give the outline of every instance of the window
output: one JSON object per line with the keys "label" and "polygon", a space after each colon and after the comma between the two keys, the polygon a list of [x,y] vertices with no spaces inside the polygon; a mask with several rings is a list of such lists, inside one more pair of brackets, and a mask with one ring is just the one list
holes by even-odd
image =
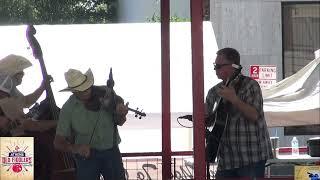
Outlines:
{"label": "window", "polygon": [[299,70],[307,64],[314,59],[314,51],[320,48],[320,2],[291,3],[282,3],[282,25],[283,43],[283,66],[284,78],[285,78],[293,74]]}
{"label": "window", "polygon": [[[297,72],[298,71],[315,58],[314,50],[320,49],[320,2],[305,2],[301,3],[293,2],[282,3],[282,13],[283,55],[283,73],[284,78],[285,78]],[[319,134],[319,130],[320,126],[308,125],[310,126],[304,126],[284,127],[284,135],[315,135]]]}

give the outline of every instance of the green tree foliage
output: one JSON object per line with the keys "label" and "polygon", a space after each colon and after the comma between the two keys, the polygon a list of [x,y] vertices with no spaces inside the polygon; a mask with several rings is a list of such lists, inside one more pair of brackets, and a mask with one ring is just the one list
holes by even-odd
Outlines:
{"label": "green tree foliage", "polygon": [[[176,15],[172,16],[171,15],[169,21],[172,22],[190,22],[190,18],[182,18]],[[147,18],[147,21],[150,22],[161,22],[161,17],[159,15],[153,14],[154,15],[150,18]]]}
{"label": "green tree foliage", "polygon": [[104,23],[115,22],[117,15],[117,0],[0,0],[0,24],[4,25],[17,24],[25,24],[29,23],[36,24],[65,24]]}
{"label": "green tree foliage", "polygon": [[[203,0],[203,20],[206,21],[210,21],[210,0]],[[156,6],[156,10],[155,11],[151,17],[147,17],[146,20],[149,22],[160,22],[161,20],[160,11],[159,6]],[[191,20],[191,18],[179,17],[179,16],[175,14],[171,16],[170,17],[169,21],[172,22],[190,22]],[[185,1],[188,2],[190,1]],[[158,3],[159,5],[159,2]]]}

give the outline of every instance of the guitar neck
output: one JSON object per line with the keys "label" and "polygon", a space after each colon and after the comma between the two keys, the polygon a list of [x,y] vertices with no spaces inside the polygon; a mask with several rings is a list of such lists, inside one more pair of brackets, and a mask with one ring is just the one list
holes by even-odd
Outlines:
{"label": "guitar neck", "polygon": [[[47,79],[46,86],[46,94],[49,101],[50,109],[54,120],[57,120],[59,115],[59,114],[56,110],[56,104],[53,92],[49,81]],[[38,59],[40,63],[41,70],[43,78],[44,79],[48,78],[48,76],[46,68],[44,62],[44,61],[42,56],[38,58]]]}
{"label": "guitar neck", "polygon": [[129,107],[128,106],[128,110],[134,112],[134,113],[138,113],[140,112],[136,110]]}
{"label": "guitar neck", "polygon": [[54,97],[53,92],[50,85],[48,85],[48,87],[46,89],[47,96],[49,99],[51,105],[56,106],[56,103]]}
{"label": "guitar neck", "polygon": [[[48,78],[48,75],[45,64],[44,63],[43,57],[42,56],[38,58],[40,65],[43,78],[44,79]],[[54,102],[55,105],[55,102],[53,92],[51,87],[50,82],[47,81],[46,86],[46,90],[48,98],[50,98],[51,102]]]}
{"label": "guitar neck", "polygon": [[128,106],[128,110],[134,112],[134,113],[139,115],[142,116],[146,116],[146,114],[140,111],[133,109],[129,107]]}

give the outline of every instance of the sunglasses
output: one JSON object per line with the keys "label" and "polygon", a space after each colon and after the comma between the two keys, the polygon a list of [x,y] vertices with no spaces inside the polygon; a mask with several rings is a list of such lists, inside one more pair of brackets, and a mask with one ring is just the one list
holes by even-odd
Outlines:
{"label": "sunglasses", "polygon": [[231,64],[215,64],[214,62],[214,70],[216,70],[220,69],[225,66],[229,65],[233,65]]}

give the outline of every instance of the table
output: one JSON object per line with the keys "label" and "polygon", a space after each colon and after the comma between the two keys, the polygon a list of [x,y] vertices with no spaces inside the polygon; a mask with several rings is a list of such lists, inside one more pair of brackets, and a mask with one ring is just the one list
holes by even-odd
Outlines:
{"label": "table", "polygon": [[312,157],[306,154],[302,154],[304,155],[295,156],[289,155],[278,155],[277,158],[271,159],[268,160],[266,164],[267,176],[268,177],[272,176],[271,175],[271,166],[274,165],[281,166],[290,165],[294,166],[295,165],[315,165],[320,163],[320,157]]}

